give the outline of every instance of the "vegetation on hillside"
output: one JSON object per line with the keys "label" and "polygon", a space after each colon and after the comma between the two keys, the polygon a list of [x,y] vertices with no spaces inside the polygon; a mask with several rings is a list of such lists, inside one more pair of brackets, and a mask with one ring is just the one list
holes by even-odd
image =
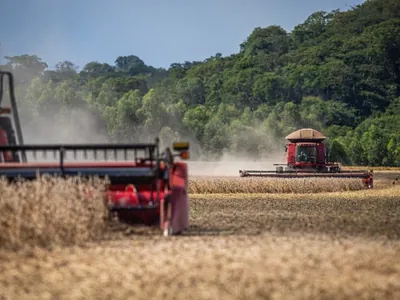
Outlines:
{"label": "vegetation on hillside", "polygon": [[255,157],[265,156],[274,151],[283,151],[284,135],[301,127],[311,127],[322,131],[330,138],[328,142],[337,155],[332,158],[359,165],[400,165],[400,10],[400,2],[396,0],[370,0],[347,11],[315,12],[290,32],[277,25],[255,29],[241,45],[238,53],[225,57],[218,53],[202,62],[198,61],[172,64],[167,70],[146,65],[139,57],[133,55],[117,57],[114,65],[91,61],[78,72],[73,62],[66,61],[59,63],[54,70],[49,70],[47,64],[35,55],[6,57],[7,64],[0,68],[12,70],[17,80],[17,95],[25,128],[34,129],[45,124],[60,124],[65,128],[83,128],[93,126],[96,135],[102,135],[113,141],[143,141],[159,136],[164,144],[180,138],[188,139],[199,148],[194,150],[194,157],[217,155],[227,152]]}

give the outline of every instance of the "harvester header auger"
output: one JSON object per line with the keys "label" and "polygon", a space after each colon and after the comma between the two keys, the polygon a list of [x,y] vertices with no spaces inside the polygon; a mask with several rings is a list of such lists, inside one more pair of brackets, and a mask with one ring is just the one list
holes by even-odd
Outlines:
{"label": "harvester header auger", "polygon": [[339,163],[328,162],[328,152],[323,141],[327,138],[320,132],[310,128],[305,128],[293,132],[284,138],[290,142],[285,145],[285,150],[287,154],[285,164],[275,164],[277,170],[239,170],[240,177],[264,177],[287,178],[327,177],[340,178],[360,178],[368,189],[373,187],[373,173],[369,170],[361,170],[343,171]]}
{"label": "harvester header auger", "polygon": [[[27,180],[35,180],[38,175],[48,175],[60,177],[78,176],[87,177],[94,176],[107,179],[109,183],[104,198],[104,202],[109,214],[110,219],[116,218],[122,222],[135,223],[139,222],[148,225],[158,224],[165,235],[171,235],[183,232],[189,225],[188,171],[187,164],[181,161],[176,161],[176,156],[186,160],[189,156],[189,144],[184,142],[174,143],[172,149],[167,147],[161,154],[158,137],[154,143],[114,144],[23,144],[22,135],[18,145],[14,137],[14,131],[9,116],[2,117],[8,121],[0,122],[0,177],[13,181],[19,178]],[[0,72],[2,80],[5,73],[10,78],[10,95],[13,94],[12,74],[5,72]],[[17,111],[15,99],[11,103],[11,111]],[[13,119],[17,128],[21,128],[18,117]],[[27,153],[31,154],[33,161],[27,161]],[[37,160],[38,154],[45,159],[41,161]],[[19,158],[20,153],[24,158],[22,163]],[[3,89],[1,89],[0,96],[3,96]],[[52,161],[47,160],[52,157]]]}

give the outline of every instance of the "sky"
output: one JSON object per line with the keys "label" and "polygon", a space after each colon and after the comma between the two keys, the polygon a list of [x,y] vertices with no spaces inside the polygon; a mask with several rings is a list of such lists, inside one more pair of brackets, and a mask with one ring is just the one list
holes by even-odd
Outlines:
{"label": "sky", "polygon": [[182,63],[186,61],[201,61],[218,53],[226,56],[239,51],[239,46],[250,34],[254,28],[280,24],[286,31],[291,31],[295,25],[304,22],[309,15],[318,10],[330,11],[335,9],[348,10],[352,5],[363,4],[364,0],[147,0],[0,0],[0,64],[5,63],[4,56],[9,56],[27,54],[38,55],[52,70],[57,63],[68,59],[82,69],[87,62],[96,61],[113,65],[118,56],[135,55],[139,57],[148,65],[167,68],[173,63]]}

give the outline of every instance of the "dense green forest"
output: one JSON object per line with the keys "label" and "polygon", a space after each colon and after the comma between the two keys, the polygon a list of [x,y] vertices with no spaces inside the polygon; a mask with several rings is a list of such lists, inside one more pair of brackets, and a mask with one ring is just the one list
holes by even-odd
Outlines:
{"label": "dense green forest", "polygon": [[[73,63],[68,61],[60,62],[54,70],[49,70],[47,64],[35,55],[5,57],[7,63],[0,68],[12,70],[16,79],[16,92],[24,127],[33,134],[45,123],[45,128],[73,128],[81,128],[72,133],[88,140],[88,134],[106,137],[111,141],[144,141],[159,136],[164,144],[169,144],[174,140],[181,138],[192,141],[194,158],[217,156],[225,152],[256,158],[278,151],[283,152],[284,136],[300,127],[311,127],[321,131],[329,137],[327,141],[342,162],[347,164],[368,165],[400,165],[400,0],[370,0],[347,11],[315,12],[289,32],[277,25],[255,29],[241,45],[238,53],[225,57],[219,53],[205,60],[172,64],[167,70],[150,66],[134,55],[116,57],[114,65],[98,62],[89,62],[79,72]],[[92,128],[87,133],[84,128]]]}

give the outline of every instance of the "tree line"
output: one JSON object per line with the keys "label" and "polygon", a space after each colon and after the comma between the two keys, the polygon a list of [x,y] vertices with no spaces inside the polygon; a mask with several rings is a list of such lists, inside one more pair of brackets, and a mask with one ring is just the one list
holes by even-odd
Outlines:
{"label": "tree line", "polygon": [[370,0],[347,11],[315,12],[290,32],[277,25],[255,29],[241,45],[238,53],[225,57],[218,53],[206,60],[171,64],[168,69],[151,67],[136,55],[118,56],[113,65],[94,61],[88,63],[79,71],[71,61],[57,63],[55,70],[49,70],[47,64],[35,55],[5,57],[7,63],[0,68],[10,70],[15,74],[17,96],[23,120],[31,127],[42,118],[55,122],[70,120],[73,108],[84,111],[96,120],[99,129],[112,141],[144,141],[159,136],[163,143],[170,144],[172,140],[186,138],[199,147],[193,150],[195,157],[217,157],[226,152],[257,158],[266,156],[277,151],[283,152],[284,138],[288,133],[303,127],[310,127],[322,131],[328,138],[327,142],[337,156],[332,158],[346,164],[400,166],[400,46],[400,2],[396,0]]}

